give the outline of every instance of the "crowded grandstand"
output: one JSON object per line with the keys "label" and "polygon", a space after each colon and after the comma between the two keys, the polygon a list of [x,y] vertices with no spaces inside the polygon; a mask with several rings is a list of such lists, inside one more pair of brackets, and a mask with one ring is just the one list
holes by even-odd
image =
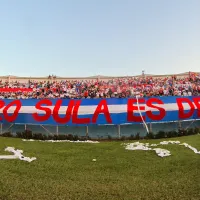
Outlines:
{"label": "crowded grandstand", "polygon": [[135,77],[122,77],[118,78],[98,79],[71,79],[61,80],[55,76],[50,76],[45,80],[37,80],[27,79],[26,81],[14,80],[10,79],[10,76],[8,79],[0,81],[0,99],[25,99],[62,98],[66,99],[97,98],[120,98],[139,97],[162,96],[195,96],[200,95],[200,73],[188,73],[188,75],[180,76],[173,75],[169,76],[163,76],[159,77],[155,76],[147,76],[143,75]]}

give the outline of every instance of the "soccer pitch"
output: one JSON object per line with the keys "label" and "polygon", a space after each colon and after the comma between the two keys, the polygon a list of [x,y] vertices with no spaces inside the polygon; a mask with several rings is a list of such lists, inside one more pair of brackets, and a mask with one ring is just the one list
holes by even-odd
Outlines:
{"label": "soccer pitch", "polygon": [[[24,150],[24,156],[36,157],[38,159],[30,163],[18,160],[0,160],[0,199],[5,200],[27,200],[31,199],[38,200],[69,200],[73,200],[77,199],[84,200],[163,200],[200,200],[200,156],[189,149],[182,146],[174,145],[168,145],[163,148],[171,151],[172,155],[168,157],[162,158],[158,157],[154,151],[130,151],[126,150],[120,141],[116,142],[101,142],[97,144],[71,143],[54,143],[32,142],[24,142],[20,139],[0,137],[0,154],[4,155],[9,154],[4,151],[5,147],[9,146]],[[187,143],[200,150],[200,135],[189,136],[176,138],[171,139]],[[164,140],[148,140],[149,143],[157,143]],[[96,158],[96,162],[91,161]],[[148,142],[143,140],[140,142]]]}

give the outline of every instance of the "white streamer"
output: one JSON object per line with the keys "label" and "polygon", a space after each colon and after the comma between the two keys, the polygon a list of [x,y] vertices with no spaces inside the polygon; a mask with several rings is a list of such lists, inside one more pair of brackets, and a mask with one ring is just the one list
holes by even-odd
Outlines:
{"label": "white streamer", "polygon": [[192,150],[194,153],[199,154],[200,154],[200,151],[199,151],[195,148],[186,143],[183,143],[179,145],[182,145]]}
{"label": "white streamer", "polygon": [[35,160],[37,159],[35,157],[31,158],[30,157],[26,157],[22,155],[23,151],[21,150],[16,149],[16,151],[14,147],[7,147],[5,150],[5,151],[10,152],[11,152],[15,155],[0,155],[0,159],[19,159],[24,161],[31,162]]}
{"label": "white streamer", "polygon": [[164,145],[173,144],[182,145],[192,150],[194,153],[199,154],[200,154],[200,151],[199,151],[195,148],[186,143],[183,143],[181,144],[180,141],[163,141],[161,142],[159,143],[161,144],[153,144],[149,145],[149,143],[143,143],[137,142],[125,144],[123,145],[126,145],[125,149],[128,150],[152,150],[150,151],[154,150],[158,156],[163,157],[170,156],[171,154],[169,150],[158,148],[150,148],[153,147],[161,145]]}
{"label": "white streamer", "polygon": [[100,143],[97,141],[93,141],[89,140],[83,141],[76,140],[78,141],[64,140],[40,140],[26,139],[22,139],[22,141],[31,142],[35,141],[44,142],[59,143],[65,142],[76,143]]}
{"label": "white streamer", "polygon": [[137,104],[139,113],[142,120],[144,126],[145,126],[147,133],[149,133],[149,130],[147,125],[143,118],[142,113],[141,115],[141,111],[139,105],[138,97],[136,95]]}

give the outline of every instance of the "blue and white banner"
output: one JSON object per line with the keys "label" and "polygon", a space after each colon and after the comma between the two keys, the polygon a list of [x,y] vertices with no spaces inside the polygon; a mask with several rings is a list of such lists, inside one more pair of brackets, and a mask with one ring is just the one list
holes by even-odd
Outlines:
{"label": "blue and white banner", "polygon": [[200,97],[194,97],[157,97],[134,99],[136,98],[122,99],[117,98],[105,99],[55,99],[43,99],[37,100],[33,99],[21,100],[0,100],[0,123],[37,124],[60,125],[76,125],[109,124],[123,124],[130,123],[128,124],[142,123],[143,119],[146,123],[153,122],[164,122],[182,120],[200,119]]}

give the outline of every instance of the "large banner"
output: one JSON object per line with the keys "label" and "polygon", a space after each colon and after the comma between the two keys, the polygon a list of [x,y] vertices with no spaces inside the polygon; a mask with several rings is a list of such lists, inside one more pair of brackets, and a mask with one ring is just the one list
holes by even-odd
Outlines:
{"label": "large banner", "polygon": [[23,100],[0,100],[0,123],[9,123],[32,124],[64,125],[76,125],[111,124],[142,123],[143,119],[146,123],[153,122],[162,122],[182,120],[200,119],[200,97],[153,97],[151,98],[143,98],[137,99],[133,98],[125,99],[114,98],[108,99],[80,99],[82,100],[74,99],[69,100],[67,99],[47,99],[37,100],[33,99]]}
{"label": "large banner", "polygon": [[0,92],[6,92],[4,93],[13,92],[31,92],[34,90],[31,88],[0,88]]}

